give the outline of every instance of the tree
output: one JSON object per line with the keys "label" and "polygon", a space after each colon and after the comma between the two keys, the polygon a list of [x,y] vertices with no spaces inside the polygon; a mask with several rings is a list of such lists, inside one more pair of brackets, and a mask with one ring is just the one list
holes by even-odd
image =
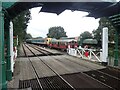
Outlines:
{"label": "tree", "polygon": [[82,44],[84,40],[84,39],[88,39],[92,38],[92,34],[90,32],[86,31],[82,33],[81,33],[78,40],[78,43],[81,47],[82,45]]}
{"label": "tree", "polygon": [[26,29],[28,25],[26,24],[30,22],[29,21],[31,18],[31,14],[29,10],[25,10],[27,11],[24,11],[17,16],[13,19],[13,29],[14,31],[13,32],[14,36],[18,35],[19,36],[19,40],[20,42],[24,40],[27,33],[26,34]]}
{"label": "tree", "polygon": [[95,38],[99,41],[101,41],[102,35],[102,28],[107,27],[108,27],[108,37],[109,41],[114,41],[114,35],[115,29],[111,23],[107,18],[103,17],[104,18],[101,18],[99,22],[99,26],[97,30],[93,30],[93,32],[92,32],[94,36],[94,38]]}
{"label": "tree", "polygon": [[92,31],[93,35],[94,38],[98,40],[96,41],[101,41],[102,37],[101,34],[102,36],[102,31],[100,27],[98,27],[98,29]]}
{"label": "tree", "polygon": [[53,27],[49,28],[49,31],[47,35],[48,38],[53,38],[60,39],[62,37],[67,37],[66,32],[65,32],[63,27],[59,26],[57,27]]}
{"label": "tree", "polygon": [[31,39],[32,37],[32,35],[30,34],[26,34],[25,38],[27,39]]}
{"label": "tree", "polygon": [[86,31],[80,34],[80,36],[81,38],[86,39],[92,38],[92,34],[90,32]]}

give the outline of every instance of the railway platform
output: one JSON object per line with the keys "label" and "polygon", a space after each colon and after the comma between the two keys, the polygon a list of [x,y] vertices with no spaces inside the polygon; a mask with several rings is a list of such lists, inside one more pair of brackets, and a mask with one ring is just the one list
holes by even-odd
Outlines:
{"label": "railway platform", "polygon": [[[96,73],[92,71],[102,70],[106,69],[106,67],[101,65],[89,62],[76,57],[70,56],[66,54],[62,54],[61,52],[54,50],[52,50],[52,52],[54,51],[54,55],[53,55],[45,54],[45,51],[44,52],[45,55],[43,56],[39,56],[36,50],[38,50],[31,47],[28,45],[23,45],[20,50],[20,55],[24,55],[24,58],[23,56],[19,56],[15,62],[15,68],[12,81],[8,82],[8,90],[13,89],[13,88],[17,90],[19,89],[22,90],[36,90],[37,87],[37,90],[56,89],[61,89],[61,90],[65,88],[67,89],[69,88],[70,90],[85,89],[90,89],[94,90],[98,89],[103,90],[114,90],[112,89],[117,87],[118,86],[113,86],[113,87],[108,83],[104,83],[105,81],[109,82],[106,76],[103,75],[103,73],[98,77],[98,73],[99,75],[100,71]],[[30,52],[29,49],[33,51],[33,52],[37,54],[34,56]],[[25,51],[26,53],[27,51],[28,57],[25,57]],[[100,78],[101,76],[101,79],[100,80],[95,78],[97,76],[97,78]],[[120,78],[120,77],[114,76],[114,78]],[[48,49],[43,48],[42,49],[46,50]],[[55,56],[55,52],[57,53]],[[33,56],[30,56],[28,55],[32,55]],[[29,47],[27,48],[26,46],[27,46]],[[24,48],[24,49],[22,48],[23,46]],[[50,49],[48,50],[49,52],[50,50]],[[115,79],[114,81],[116,82]],[[112,80],[111,78],[110,80]],[[41,52],[42,54],[42,51]],[[61,54],[58,54],[59,53]],[[94,73],[91,73],[92,72]]]}

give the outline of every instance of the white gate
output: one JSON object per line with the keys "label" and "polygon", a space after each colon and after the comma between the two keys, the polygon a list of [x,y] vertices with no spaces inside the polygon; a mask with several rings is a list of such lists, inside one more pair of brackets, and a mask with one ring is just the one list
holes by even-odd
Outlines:
{"label": "white gate", "polygon": [[96,50],[97,49],[90,49],[79,47],[77,50],[77,55],[80,55],[81,58],[90,60],[95,61],[102,62],[101,58],[100,60],[101,52]]}
{"label": "white gate", "polygon": [[69,48],[67,51],[68,54],[73,56],[77,56],[81,58],[89,60],[98,62],[102,62],[101,58],[102,56],[101,57],[102,53],[103,52],[98,51],[95,49],[89,49],[80,47],[76,49],[73,48]]}

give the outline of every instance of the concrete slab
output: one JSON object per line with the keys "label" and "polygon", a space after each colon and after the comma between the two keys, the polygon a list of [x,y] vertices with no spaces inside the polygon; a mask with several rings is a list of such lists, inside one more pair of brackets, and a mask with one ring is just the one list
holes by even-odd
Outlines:
{"label": "concrete slab", "polygon": [[[30,59],[34,66],[40,78],[44,77],[55,76],[55,74],[45,65],[38,59],[40,58],[42,60],[49,65],[53,69],[58,73],[62,75],[63,74],[67,74],[79,72],[83,72],[92,70],[101,69],[105,68],[106,67],[93,63],[89,62],[85,60],[82,60],[82,59],[67,55],[58,55],[56,56],[41,56],[38,58],[36,57],[30,57]],[[34,79],[35,77],[35,75],[32,67],[30,62],[29,62],[28,58],[24,58],[20,57],[21,58],[17,58],[17,60],[15,62],[15,67],[13,79],[12,81],[8,82],[8,88],[18,88],[19,86],[19,80],[25,80]],[[31,52],[26,48],[28,54],[31,55]],[[57,52],[56,50],[52,50],[53,53],[59,53],[59,51]],[[23,51],[22,48],[20,53],[22,53],[21,56],[23,53]],[[52,51],[49,49],[48,49],[48,50]]]}
{"label": "concrete slab", "polygon": [[26,47],[23,45],[26,52],[28,56],[32,56],[33,55],[31,51]]}
{"label": "concrete slab", "polygon": [[43,54],[37,50],[33,48],[28,45],[27,45],[31,51],[35,53],[36,55]]}
{"label": "concrete slab", "polygon": [[67,59],[77,63],[82,66],[92,69],[96,69],[94,70],[98,69],[102,69],[106,67],[99,64],[92,62],[91,62],[87,60],[82,59],[80,58],[67,55],[63,55],[63,57]]}
{"label": "concrete slab", "polygon": [[29,60],[27,59],[29,58],[20,58],[20,80],[27,80],[31,79],[36,78],[35,75],[35,73],[31,64]]}
{"label": "concrete slab", "polygon": [[40,78],[44,77],[55,76],[55,72],[54,74],[47,66],[43,64],[43,62],[39,60],[39,58],[34,57],[29,59],[33,60],[32,61],[33,65],[34,65],[37,72]]}
{"label": "concrete slab", "polygon": [[22,45],[20,45],[19,52],[19,57],[24,57],[25,55],[23,50]]}
{"label": "concrete slab", "polygon": [[52,58],[48,56],[47,58],[45,57],[40,57],[43,61],[44,59],[44,62],[48,64],[49,66],[50,64],[50,68],[51,67],[56,71],[58,72],[56,73],[63,74],[73,73],[80,72],[89,71],[92,69],[81,66],[78,64],[72,62],[64,59],[63,57],[59,56],[54,56],[54,58]]}
{"label": "concrete slab", "polygon": [[10,88],[17,90],[18,90],[19,86],[19,80],[27,80],[35,78],[35,76],[32,68],[30,63],[27,58],[17,58],[17,60],[15,62],[15,67],[13,75],[12,81],[9,81],[8,84],[8,90],[12,89]]}

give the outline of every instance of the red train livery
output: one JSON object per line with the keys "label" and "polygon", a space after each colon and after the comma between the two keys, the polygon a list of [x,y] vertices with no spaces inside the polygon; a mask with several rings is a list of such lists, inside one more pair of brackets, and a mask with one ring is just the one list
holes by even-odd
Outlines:
{"label": "red train livery", "polygon": [[73,39],[66,39],[62,40],[52,39],[49,43],[49,47],[52,48],[60,49],[64,50],[68,50],[67,49],[69,45],[69,48],[77,48],[78,46],[77,40]]}

